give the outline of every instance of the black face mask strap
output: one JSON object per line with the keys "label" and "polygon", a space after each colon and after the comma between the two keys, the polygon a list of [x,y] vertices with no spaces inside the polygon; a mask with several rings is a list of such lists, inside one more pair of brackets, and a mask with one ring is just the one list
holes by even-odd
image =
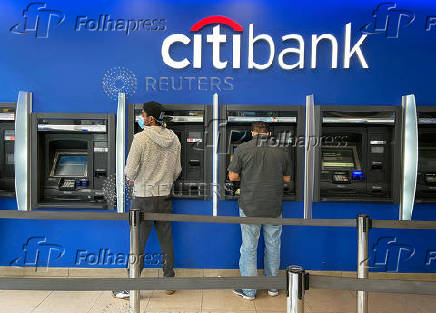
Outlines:
{"label": "black face mask strap", "polygon": [[155,119],[156,123],[159,125],[164,127],[165,125],[164,118],[165,114],[166,113],[162,111],[160,114],[159,119]]}

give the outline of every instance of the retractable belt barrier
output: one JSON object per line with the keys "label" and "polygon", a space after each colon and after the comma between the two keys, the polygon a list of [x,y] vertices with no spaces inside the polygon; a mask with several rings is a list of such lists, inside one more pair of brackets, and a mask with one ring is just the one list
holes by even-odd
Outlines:
{"label": "retractable belt barrier", "polygon": [[29,212],[23,211],[0,210],[0,218],[7,219],[28,219],[51,220],[125,220],[127,221],[129,217],[129,213],[122,213],[100,212],[80,212],[80,213],[72,211],[65,212],[53,211],[33,211]]}
{"label": "retractable belt barrier", "polygon": [[[331,227],[356,227],[356,219],[313,219],[291,218],[274,218],[252,217],[220,216],[180,214],[143,213],[143,219],[148,220],[183,222],[220,223],[235,224],[270,224],[290,226],[308,226]],[[38,211],[29,212],[6,210],[0,210],[0,219],[29,219],[54,220],[129,220],[129,215],[128,213],[78,212]],[[410,221],[388,220],[372,220],[372,228],[412,229],[436,229],[436,221]]]}
{"label": "retractable belt barrier", "polygon": [[[199,278],[201,277],[179,278],[174,277],[166,278],[86,278],[8,278],[4,277],[0,278],[0,290],[42,290],[75,291],[120,290],[165,290],[169,289],[182,290],[205,289],[286,289],[286,284],[287,280],[286,276],[268,277],[262,277],[221,277]],[[309,288],[318,289],[360,290],[371,292],[414,294],[429,295],[436,295],[436,282],[432,281],[395,280],[381,279],[364,279],[328,276],[309,274]]]}
{"label": "retractable belt barrier", "polygon": [[271,224],[289,226],[346,227],[356,227],[358,234],[358,263],[357,270],[358,278],[332,277],[307,273],[300,266],[289,266],[285,276],[269,277],[222,277],[200,278],[196,277],[186,278],[140,278],[139,262],[132,263],[128,278],[15,278],[4,277],[0,278],[0,290],[61,290],[65,291],[96,290],[131,290],[130,299],[130,313],[140,313],[140,303],[139,290],[192,289],[287,289],[287,313],[304,313],[304,292],[310,288],[350,290],[357,290],[357,313],[368,313],[368,292],[379,292],[436,295],[436,281],[388,280],[368,279],[368,242],[369,230],[373,228],[408,229],[436,229],[436,221],[414,221],[372,220],[366,215],[358,215],[356,219],[319,219],[273,218],[173,214],[145,213],[133,209],[129,213],[89,212],[68,212],[46,211],[26,212],[18,211],[0,210],[0,218],[17,219],[62,220],[120,220],[129,221],[130,229],[130,252],[134,255],[138,255],[139,233],[138,223],[142,220],[150,220],[180,222],[218,223],[235,224]]}

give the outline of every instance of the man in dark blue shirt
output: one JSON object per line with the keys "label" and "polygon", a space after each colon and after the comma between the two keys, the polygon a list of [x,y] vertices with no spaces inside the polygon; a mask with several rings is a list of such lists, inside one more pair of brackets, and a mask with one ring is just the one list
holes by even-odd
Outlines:
{"label": "man in dark blue shirt", "polygon": [[[288,153],[273,142],[268,132],[268,124],[261,122],[254,122],[252,129],[253,140],[243,143],[237,148],[228,168],[230,181],[240,181],[240,197],[239,202],[240,216],[257,217],[281,217],[283,188],[283,184],[291,181],[291,165]],[[280,251],[282,226],[266,224],[241,224],[242,242],[240,251],[241,255],[239,263],[241,276],[257,276],[257,248],[262,225],[265,242],[264,263],[264,271],[266,276],[278,276],[280,264]],[[253,289],[237,289],[233,292],[247,300],[254,300],[257,291]],[[271,296],[278,296],[278,290],[271,289],[267,292]]]}

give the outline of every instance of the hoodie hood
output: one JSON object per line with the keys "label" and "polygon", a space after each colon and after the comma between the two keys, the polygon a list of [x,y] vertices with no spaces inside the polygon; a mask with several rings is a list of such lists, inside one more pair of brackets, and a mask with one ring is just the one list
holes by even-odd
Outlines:
{"label": "hoodie hood", "polygon": [[145,135],[154,142],[158,145],[164,148],[167,148],[173,145],[177,139],[177,137],[174,133],[174,132],[164,127],[158,126],[146,126],[144,130]]}

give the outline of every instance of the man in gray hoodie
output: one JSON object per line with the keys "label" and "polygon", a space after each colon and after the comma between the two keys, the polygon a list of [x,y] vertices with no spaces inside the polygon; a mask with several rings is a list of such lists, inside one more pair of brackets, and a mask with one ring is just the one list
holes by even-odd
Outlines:
{"label": "man in gray hoodie", "polygon": [[[133,197],[131,208],[138,209],[147,213],[172,213],[171,191],[173,183],[181,173],[181,145],[178,138],[173,131],[167,129],[162,119],[163,109],[160,103],[154,102],[148,102],[143,105],[142,115],[139,119],[138,124],[144,130],[135,134],[126,163],[125,174],[130,185],[133,185]],[[171,227],[171,223],[167,221],[141,221],[139,226],[140,238],[139,246],[140,264],[140,271],[144,266],[144,250],[150,232],[154,223],[162,252],[163,271],[165,277],[171,277],[175,275],[173,268],[174,264],[174,254]],[[129,291],[113,291],[114,297],[125,299],[129,298]],[[167,290],[167,294],[173,294],[174,290]]]}

